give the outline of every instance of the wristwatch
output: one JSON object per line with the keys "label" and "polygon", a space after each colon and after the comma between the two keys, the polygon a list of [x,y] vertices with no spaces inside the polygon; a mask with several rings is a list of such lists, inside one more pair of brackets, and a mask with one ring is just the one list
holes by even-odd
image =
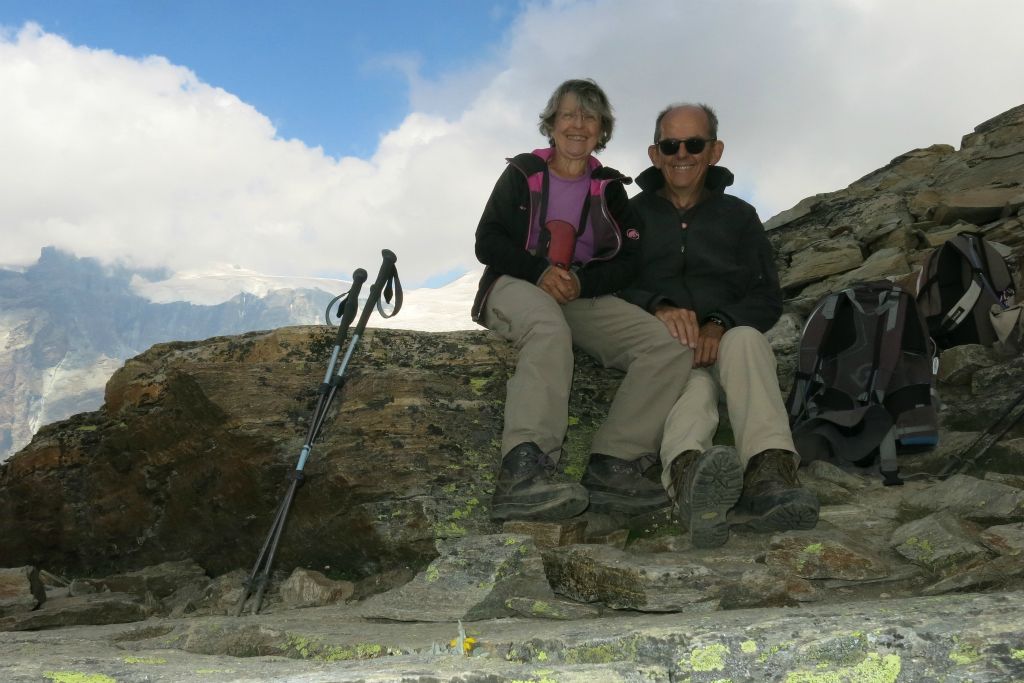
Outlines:
{"label": "wristwatch", "polygon": [[728,326],[724,320],[719,316],[715,315],[711,315],[706,318],[705,323],[710,323],[717,324],[725,330],[727,330]]}

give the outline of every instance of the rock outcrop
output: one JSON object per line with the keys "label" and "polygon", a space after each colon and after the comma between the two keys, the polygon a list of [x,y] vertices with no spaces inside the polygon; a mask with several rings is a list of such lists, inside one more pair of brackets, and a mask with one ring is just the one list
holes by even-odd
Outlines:
{"label": "rock outcrop", "polygon": [[[624,521],[591,514],[561,525],[493,524],[487,514],[497,459],[505,381],[514,365],[514,350],[487,331],[436,334],[370,329],[356,351],[347,381],[312,453],[280,547],[265,616],[228,619],[248,566],[255,558],[303,442],[335,332],[322,327],[293,327],[197,342],[163,343],[128,361],[107,384],[104,408],[41,429],[30,445],[0,468],[0,566],[10,566],[0,627],[19,635],[0,649],[7,657],[19,645],[48,642],[55,667],[70,670],[86,660],[85,649],[104,652],[103,675],[143,680],[125,667],[125,650],[165,659],[167,680],[190,677],[198,666],[184,655],[210,657],[207,668],[235,666],[245,677],[294,675],[302,680],[539,680],[555,669],[559,680],[1024,680],[1024,644],[1018,627],[1024,584],[1024,425],[999,423],[1024,389],[1024,356],[999,354],[980,345],[945,350],[937,387],[942,400],[940,447],[902,460],[905,486],[885,488],[878,476],[815,462],[800,475],[822,500],[821,522],[812,531],[754,534],[737,516],[729,544],[713,551],[692,549],[666,512]],[[788,299],[785,314],[769,335],[780,361],[780,385],[789,386],[802,319],[819,296],[855,280],[888,277],[909,285],[930,249],[961,229],[978,229],[1009,246],[1018,285],[1024,247],[1024,105],[980,125],[957,150],[944,145],[909,152],[843,190],[810,198],[768,222]],[[580,478],[589,441],[621,377],[579,357],[561,477]],[[61,647],[25,631],[91,619],[91,624],[148,619],[144,624],[65,633]],[[304,661],[282,668],[277,659],[227,665],[227,657],[278,655]],[[29,681],[42,666],[21,658],[6,671]],[[1007,431],[990,445],[993,426]],[[715,440],[732,438],[725,423]],[[418,621],[398,627],[380,619]]]}

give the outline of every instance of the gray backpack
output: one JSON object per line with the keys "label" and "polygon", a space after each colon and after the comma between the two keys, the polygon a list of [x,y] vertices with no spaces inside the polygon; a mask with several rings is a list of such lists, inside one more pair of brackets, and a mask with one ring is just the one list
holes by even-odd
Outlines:
{"label": "gray backpack", "polygon": [[934,391],[936,363],[934,346],[912,295],[889,281],[856,283],[822,298],[807,319],[801,336],[795,381],[786,402],[796,446],[803,462],[821,459],[856,468],[869,468],[877,464],[886,485],[901,484],[896,453],[934,448],[938,440],[937,396]]}
{"label": "gray backpack", "polygon": [[974,343],[992,346],[1000,337],[992,322],[992,315],[1013,306],[1015,292],[1009,266],[1000,251],[1001,245],[985,240],[981,233],[964,231],[958,234],[931,252],[918,279],[918,303],[924,315],[931,335],[940,348]]}

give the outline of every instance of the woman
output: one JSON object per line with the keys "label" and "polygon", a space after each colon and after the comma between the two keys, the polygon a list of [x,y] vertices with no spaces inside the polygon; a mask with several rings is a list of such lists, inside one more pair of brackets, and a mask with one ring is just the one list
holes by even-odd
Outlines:
{"label": "woman", "polygon": [[[639,259],[640,227],[622,186],[632,180],[601,164],[592,154],[606,147],[615,123],[607,96],[593,80],[568,80],[555,89],[540,117],[539,129],[551,146],[513,157],[491,193],[476,232],[476,255],[486,266],[473,309],[473,319],[515,344],[519,352],[516,369],[507,386],[501,466],[492,503],[492,519],[561,519],[579,514],[590,504],[595,511],[645,512],[668,504],[663,490],[642,475],[647,463],[655,461],[664,421],[685,382],[691,365],[689,349],[674,340],[660,321],[612,294],[632,282]],[[573,343],[605,364],[628,372],[610,408],[608,418],[595,435],[583,485],[550,480],[566,434],[573,365]]]}

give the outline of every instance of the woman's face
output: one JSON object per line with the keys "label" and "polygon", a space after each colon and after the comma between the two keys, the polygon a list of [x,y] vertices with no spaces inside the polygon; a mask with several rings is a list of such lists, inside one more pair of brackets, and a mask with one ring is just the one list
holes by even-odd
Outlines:
{"label": "woman's face", "polygon": [[552,136],[557,153],[571,159],[587,158],[596,148],[602,131],[600,118],[596,113],[586,111],[581,107],[575,94],[569,93],[562,97],[555,115]]}

